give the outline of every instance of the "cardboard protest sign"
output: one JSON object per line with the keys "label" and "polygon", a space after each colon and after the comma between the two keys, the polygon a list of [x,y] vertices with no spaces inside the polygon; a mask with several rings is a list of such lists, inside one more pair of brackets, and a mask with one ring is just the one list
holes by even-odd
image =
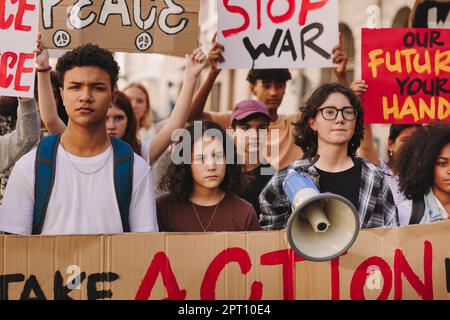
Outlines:
{"label": "cardboard protest sign", "polygon": [[38,29],[39,4],[37,0],[24,0],[18,1],[6,0],[0,2],[0,95],[9,96],[34,97],[35,61],[35,55],[33,52],[36,46],[36,41]]}
{"label": "cardboard protest sign", "polygon": [[450,121],[450,30],[446,29],[362,29],[362,77],[368,85],[368,90],[364,97],[365,123],[426,123],[436,121]]}
{"label": "cardboard protest sign", "polygon": [[274,1],[260,0],[253,1],[243,0],[231,1],[227,0],[218,0],[218,41],[225,46],[224,57],[225,61],[220,68],[254,68],[258,69],[269,68],[294,68],[317,67],[329,67],[333,66],[331,55],[333,47],[339,43],[338,22],[338,6],[336,0],[321,0],[317,1],[303,0]]}
{"label": "cardboard protest sign", "polygon": [[416,0],[410,16],[410,23],[409,27],[418,28],[450,28],[450,0]]}
{"label": "cardboard protest sign", "polygon": [[53,237],[39,236],[30,237],[0,236],[0,299],[106,299],[218,299],[333,299],[450,299],[450,221],[430,224],[388,229],[374,229],[360,231],[358,238],[347,254],[328,262],[305,262],[287,247],[286,231],[226,233],[154,233],[107,235],[58,236]]}
{"label": "cardboard protest sign", "polygon": [[196,48],[199,30],[198,14],[199,10],[199,0],[186,0],[182,1],[166,0],[146,1],[132,0],[41,0],[41,11],[40,28],[43,35],[44,45],[49,48],[70,49],[90,42],[116,52],[137,52],[158,53],[181,56],[191,52]]}

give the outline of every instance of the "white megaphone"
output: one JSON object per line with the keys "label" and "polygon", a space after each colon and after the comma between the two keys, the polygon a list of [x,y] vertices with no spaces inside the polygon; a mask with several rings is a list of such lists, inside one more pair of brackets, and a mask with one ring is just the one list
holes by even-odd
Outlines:
{"label": "white megaphone", "polygon": [[283,188],[292,206],[293,212],[289,218],[287,225],[287,234],[288,240],[292,248],[295,252],[306,260],[319,261],[327,261],[339,256],[346,252],[352,245],[356,239],[359,231],[359,219],[357,211],[351,202],[342,196],[330,193],[321,193],[308,174],[304,174],[291,169],[283,182]]}

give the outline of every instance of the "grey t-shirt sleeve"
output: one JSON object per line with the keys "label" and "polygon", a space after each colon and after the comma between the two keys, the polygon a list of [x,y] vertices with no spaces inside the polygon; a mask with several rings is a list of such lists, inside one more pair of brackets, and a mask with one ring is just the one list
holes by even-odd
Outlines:
{"label": "grey t-shirt sleeve", "polygon": [[19,99],[18,116],[16,128],[13,132],[0,137],[0,172],[5,170],[12,166],[15,162],[32,148],[38,140],[40,132],[40,126],[38,113],[35,104],[34,99],[24,100]]}

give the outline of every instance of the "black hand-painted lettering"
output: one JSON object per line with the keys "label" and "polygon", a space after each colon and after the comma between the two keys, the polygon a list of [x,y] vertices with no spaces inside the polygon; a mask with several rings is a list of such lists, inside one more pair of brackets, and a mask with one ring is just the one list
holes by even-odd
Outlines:
{"label": "black hand-painted lettering", "polygon": [[11,274],[7,275],[1,275],[0,278],[0,300],[8,300],[9,298],[8,294],[9,288],[9,284],[15,282],[21,282],[25,280],[25,276],[22,274]]}
{"label": "black hand-painted lettering", "polygon": [[266,44],[261,44],[256,48],[254,47],[249,38],[250,37],[246,37],[243,39],[243,43],[245,47],[254,61],[258,59],[263,52],[265,56],[270,57],[275,55],[275,51],[278,44],[282,35],[283,31],[282,29],[277,29],[275,33],[269,48]]}
{"label": "black hand-painted lettering", "polygon": [[280,57],[283,52],[291,52],[293,60],[296,61],[297,59],[297,55],[296,51],[292,38],[290,31],[288,29],[286,33],[280,49],[278,57]]}
{"label": "black hand-painted lettering", "polygon": [[406,79],[402,81],[400,78],[396,78],[396,81],[398,85],[400,90],[400,94],[404,95],[405,89],[405,87],[408,82],[410,78],[408,76]]}
{"label": "black hand-painted lettering", "polygon": [[107,273],[96,273],[89,276],[88,279],[87,289],[88,293],[88,300],[109,299],[111,298],[113,294],[111,290],[103,290],[97,291],[97,282],[113,282],[119,278],[118,274],[110,272]]}
{"label": "black hand-painted lettering", "polygon": [[[54,300],[74,300],[68,295],[72,290],[73,289],[69,289],[65,284],[64,286],[63,278],[60,272],[58,271],[57,271],[54,276]],[[87,273],[83,272],[80,275],[80,283],[82,283],[86,278],[86,274]]]}
{"label": "black hand-painted lettering", "polygon": [[[39,283],[34,275],[31,275],[27,280],[25,283],[23,290],[20,297],[20,300],[46,300],[46,298]],[[32,291],[33,292],[35,297],[31,297],[31,296]]]}
{"label": "black hand-painted lettering", "polygon": [[[324,27],[322,24],[318,23],[312,23],[301,30],[301,35],[300,33],[301,41],[301,46],[302,60],[305,60],[305,46],[308,47],[323,57],[327,60],[331,58],[331,54],[327,52],[322,48],[315,44],[314,41],[321,36],[324,31]],[[317,33],[309,39],[305,40],[305,36],[309,31],[314,29],[317,30]]]}

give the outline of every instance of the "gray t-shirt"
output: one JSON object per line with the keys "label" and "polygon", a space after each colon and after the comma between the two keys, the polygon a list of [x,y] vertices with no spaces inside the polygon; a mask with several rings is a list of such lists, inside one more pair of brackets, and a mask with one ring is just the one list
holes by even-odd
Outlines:
{"label": "gray t-shirt", "polygon": [[16,128],[14,131],[14,120],[9,117],[0,117],[0,201],[1,205],[8,178],[16,161],[30,150],[38,140],[40,132],[40,122],[38,113],[33,100],[29,100],[21,101],[19,98],[19,106],[17,112],[17,119]]}
{"label": "gray t-shirt", "polygon": [[19,98],[18,118],[15,130],[7,134],[0,137],[0,173],[13,165],[17,160],[31,149],[38,140],[40,132],[40,127],[39,118],[34,100],[20,100]]}

